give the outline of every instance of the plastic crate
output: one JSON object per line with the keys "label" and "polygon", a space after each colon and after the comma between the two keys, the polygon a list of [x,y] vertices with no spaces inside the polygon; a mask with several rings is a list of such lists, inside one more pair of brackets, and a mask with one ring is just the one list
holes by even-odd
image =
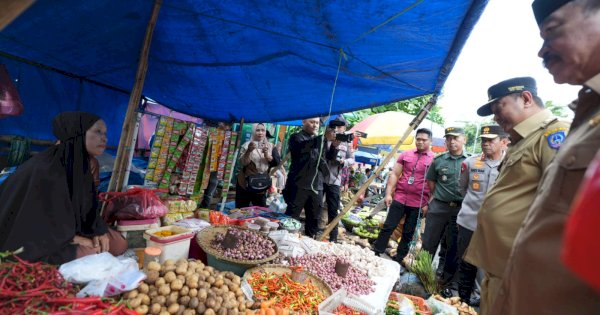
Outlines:
{"label": "plastic crate", "polygon": [[340,289],[332,295],[319,304],[318,311],[318,315],[333,315],[334,310],[341,305],[344,305],[364,314],[371,315],[377,315],[379,314],[376,310],[359,300],[352,294],[343,289]]}
{"label": "plastic crate", "polygon": [[[144,233],[144,237],[146,240],[146,247],[157,247],[162,250],[159,260],[162,264],[165,260],[170,259],[177,260],[182,258],[187,259],[189,255],[190,244],[190,240],[194,237],[194,233],[190,230],[179,226],[167,226],[148,230]],[[176,233],[175,235],[163,237],[156,236],[154,233],[166,230]]]}

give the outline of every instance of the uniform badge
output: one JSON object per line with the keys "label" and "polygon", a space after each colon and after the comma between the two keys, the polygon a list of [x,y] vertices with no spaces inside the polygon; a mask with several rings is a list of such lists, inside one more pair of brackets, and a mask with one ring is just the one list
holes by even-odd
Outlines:
{"label": "uniform badge", "polygon": [[467,164],[463,162],[462,164],[461,162],[461,173],[464,173],[465,172],[467,168]]}
{"label": "uniform badge", "polygon": [[479,174],[474,174],[473,177],[474,180],[478,180],[479,178]]}
{"label": "uniform badge", "polygon": [[448,178],[447,177],[446,175],[442,175],[441,180],[444,182],[446,182]]}
{"label": "uniform badge", "polygon": [[564,141],[566,137],[566,128],[558,128],[556,129],[552,129],[545,133],[545,134],[549,147],[553,149],[559,149],[561,145]]}
{"label": "uniform badge", "polygon": [[478,182],[474,182],[472,185],[472,189],[477,191],[478,190],[480,189],[480,184]]}

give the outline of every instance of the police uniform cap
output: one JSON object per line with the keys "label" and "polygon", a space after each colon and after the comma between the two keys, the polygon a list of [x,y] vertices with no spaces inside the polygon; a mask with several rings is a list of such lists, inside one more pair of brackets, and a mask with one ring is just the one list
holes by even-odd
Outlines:
{"label": "police uniform cap", "polygon": [[487,125],[481,127],[480,136],[482,138],[493,139],[497,137],[507,137],[507,135],[501,127],[497,125]]}
{"label": "police uniform cap", "polygon": [[497,101],[504,96],[525,91],[530,91],[533,95],[537,95],[537,88],[535,79],[528,77],[517,77],[503,81],[491,86],[488,90],[488,102],[480,107],[477,111],[478,116],[488,116],[493,114],[491,107],[493,103]]}
{"label": "police uniform cap", "polygon": [[457,136],[464,135],[465,133],[464,129],[460,127],[449,127],[445,129],[445,133],[444,137],[451,135],[452,136]]}
{"label": "police uniform cap", "polygon": [[573,0],[535,0],[532,5],[533,12],[538,26],[541,26],[544,21],[547,17],[567,3]]}

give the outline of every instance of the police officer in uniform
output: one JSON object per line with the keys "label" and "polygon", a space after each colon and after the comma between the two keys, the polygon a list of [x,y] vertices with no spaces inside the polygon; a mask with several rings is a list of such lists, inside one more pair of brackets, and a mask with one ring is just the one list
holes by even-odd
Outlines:
{"label": "police officer in uniform", "polygon": [[488,90],[489,101],[476,112],[481,116],[494,115],[494,120],[510,135],[511,146],[502,163],[499,175],[494,185],[488,192],[478,213],[477,226],[465,256],[466,261],[485,270],[485,277],[482,283],[481,300],[481,314],[487,315],[498,292],[514,240],[534,198],[544,171],[556,154],[566,135],[569,124],[558,120],[549,110],[545,109],[542,100],[537,94],[537,88],[535,80],[529,77],[519,77],[506,80],[491,86]]}
{"label": "police officer in uniform", "polygon": [[[517,314],[600,314],[600,293],[567,268],[561,257],[565,224],[570,216],[572,204],[587,168],[600,147],[600,0],[535,0],[532,5],[544,42],[539,55],[557,83],[566,83],[574,85],[583,85],[576,103],[574,119],[568,136],[555,157],[544,173],[535,197],[516,239],[504,275],[503,283],[490,314],[512,315]],[[547,145],[553,144],[556,137],[547,136]],[[597,211],[599,205],[588,205]],[[597,246],[587,250],[598,251]]]}
{"label": "police officer in uniform", "polygon": [[[422,239],[422,248],[434,256],[445,232],[446,253],[444,257],[449,258],[453,261],[456,254],[457,228],[456,221],[457,215],[460,209],[463,197],[459,191],[459,183],[461,164],[467,157],[463,150],[466,140],[463,128],[453,127],[445,128],[445,140],[448,151],[434,158],[426,176],[432,196],[430,201],[428,210],[422,212],[427,216],[425,230]],[[451,276],[443,274],[442,281],[444,283],[450,280]]]}
{"label": "police officer in uniform", "polygon": [[477,273],[477,267],[462,260],[463,256],[477,225],[477,214],[487,191],[495,181],[499,172],[498,168],[509,142],[507,134],[497,125],[481,126],[480,134],[482,151],[480,155],[469,157],[462,164],[459,186],[461,193],[464,197],[463,203],[457,218],[458,228],[458,236],[456,260],[454,264],[446,258],[445,273],[454,274],[458,267],[458,293],[462,301],[471,304],[470,297],[473,290]]}

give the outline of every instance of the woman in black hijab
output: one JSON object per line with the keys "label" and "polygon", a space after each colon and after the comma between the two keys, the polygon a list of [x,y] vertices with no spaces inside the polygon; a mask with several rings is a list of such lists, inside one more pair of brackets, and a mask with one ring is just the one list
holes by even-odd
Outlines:
{"label": "woman in black hijab", "polygon": [[90,168],[90,158],[102,154],[106,147],[106,125],[97,115],[81,112],[64,112],[55,117],[53,123],[53,133],[59,140],[57,144],[45,151],[34,156],[26,162],[0,186],[0,251],[13,250],[23,247],[24,251],[19,257],[32,261],[42,261],[54,264],[61,264],[85,255],[107,251],[115,255],[122,254],[126,249],[126,242],[118,233],[109,228],[100,216],[93,178]]}

